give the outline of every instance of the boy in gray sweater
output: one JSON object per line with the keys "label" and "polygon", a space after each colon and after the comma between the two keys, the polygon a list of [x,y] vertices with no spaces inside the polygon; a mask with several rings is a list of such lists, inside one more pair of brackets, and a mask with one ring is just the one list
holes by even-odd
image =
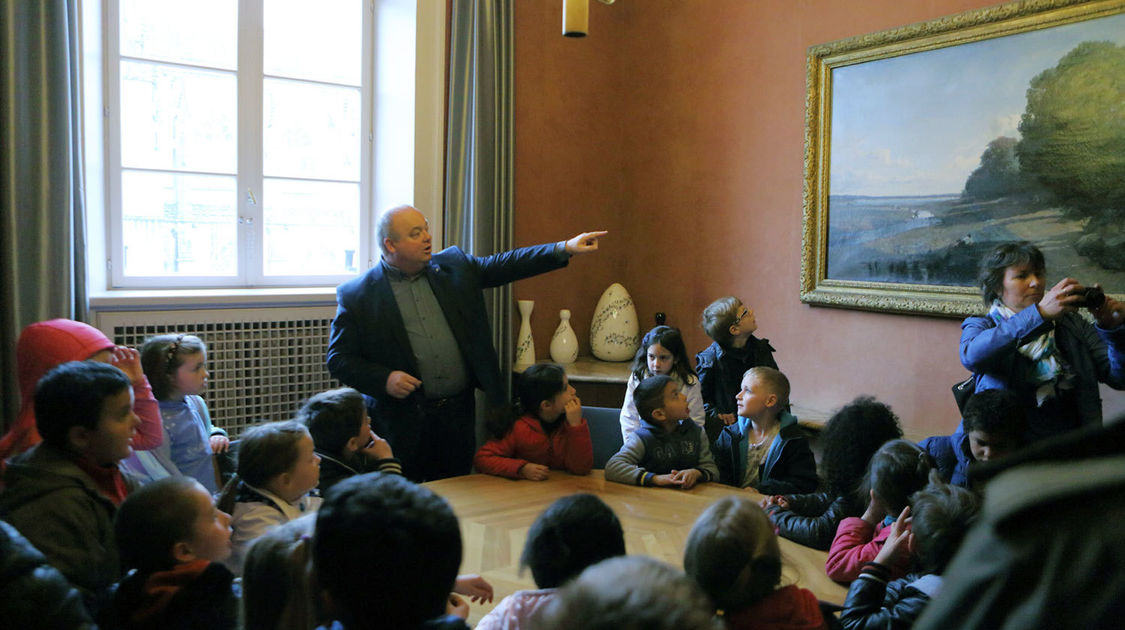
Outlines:
{"label": "boy in gray sweater", "polygon": [[614,482],[647,486],[658,486],[689,489],[700,483],[718,478],[718,470],[711,453],[705,432],[691,421],[686,398],[674,380],[667,376],[659,375],[644,379],[634,390],[634,401],[644,424],[630,436],[619,452],[610,458],[605,467],[605,479]]}

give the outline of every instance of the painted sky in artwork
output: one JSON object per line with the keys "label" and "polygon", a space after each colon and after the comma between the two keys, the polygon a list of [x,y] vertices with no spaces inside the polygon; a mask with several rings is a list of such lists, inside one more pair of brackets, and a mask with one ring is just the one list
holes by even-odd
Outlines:
{"label": "painted sky in artwork", "polygon": [[1109,41],[1125,46],[1125,13],[1110,17],[839,68],[832,71],[831,194],[885,196],[959,194],[969,174],[979,165],[980,156],[990,141],[1001,135],[1019,138],[1018,123],[1026,105],[1026,91],[1033,76],[1057,64],[1060,58],[1082,41]]}

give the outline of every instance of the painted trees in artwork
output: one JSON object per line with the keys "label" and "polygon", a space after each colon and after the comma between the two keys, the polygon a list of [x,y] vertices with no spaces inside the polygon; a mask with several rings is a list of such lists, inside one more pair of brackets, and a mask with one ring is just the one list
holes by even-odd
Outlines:
{"label": "painted trees in artwork", "polygon": [[1065,55],[1058,64],[1034,77],[1027,92],[1027,105],[1019,126],[1022,137],[1016,148],[1021,168],[1054,193],[1063,204],[1100,223],[1106,219],[1120,220],[1125,217],[1125,46],[1117,46],[1109,42],[1084,42]]}
{"label": "painted trees in artwork", "polygon": [[968,177],[962,197],[973,202],[1022,195],[1039,199],[1047,192],[1052,204],[1084,222],[1083,235],[1075,244],[1076,250],[1108,269],[1125,269],[1125,47],[1108,42],[1083,42],[1062,57],[1056,66],[1043,71],[1031,80],[1027,93],[1027,104],[1019,125],[1020,140],[1002,136],[991,141],[981,156],[980,166]]}
{"label": "painted trees in artwork", "polygon": [[980,165],[967,179],[962,195],[964,199],[974,201],[986,201],[1019,193],[1026,188],[1026,176],[1022,174],[1018,157],[1016,153],[1017,139],[1005,135],[991,141],[980,158]]}

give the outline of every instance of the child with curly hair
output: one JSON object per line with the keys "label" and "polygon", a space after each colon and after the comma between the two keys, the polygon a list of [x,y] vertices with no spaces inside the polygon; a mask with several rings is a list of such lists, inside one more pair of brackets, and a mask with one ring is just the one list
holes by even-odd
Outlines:
{"label": "child with curly hair", "polygon": [[885,442],[903,437],[899,422],[891,408],[869,396],[861,396],[837,411],[828,422],[820,436],[822,448],[821,470],[826,489],[812,493],[769,496],[761,502],[780,536],[809,547],[826,550],[830,547],[840,521],[847,517],[861,516],[865,504],[856,494],[872,456]]}

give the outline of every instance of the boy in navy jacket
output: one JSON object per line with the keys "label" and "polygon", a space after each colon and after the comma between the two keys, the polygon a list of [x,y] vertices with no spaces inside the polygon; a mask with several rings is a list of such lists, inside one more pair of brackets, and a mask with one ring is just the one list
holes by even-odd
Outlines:
{"label": "boy in navy jacket", "polygon": [[1027,428],[1026,413],[1015,394],[1007,390],[984,390],[973,395],[965,404],[962,428],[950,436],[932,436],[919,443],[920,447],[927,451],[934,460],[943,480],[951,484],[964,487],[968,485],[967,470],[973,462],[998,459],[1024,445]]}
{"label": "boy in navy jacket", "polygon": [[728,485],[753,489],[765,495],[805,493],[813,491],[818,485],[815,460],[805,436],[798,424],[796,417],[784,410],[788,405],[790,388],[788,380],[779,370],[766,367],[756,367],[746,371],[737,398],[739,418],[734,424],[724,427],[713,447],[719,471],[719,480]]}

